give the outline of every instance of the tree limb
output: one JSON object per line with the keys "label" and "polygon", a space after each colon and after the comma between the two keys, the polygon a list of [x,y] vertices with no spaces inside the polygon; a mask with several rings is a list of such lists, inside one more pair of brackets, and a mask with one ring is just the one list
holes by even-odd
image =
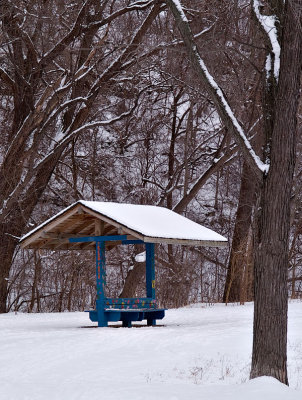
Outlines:
{"label": "tree limb", "polygon": [[178,0],[165,0],[166,3],[171,10],[177,23],[180,32],[184,41],[189,58],[193,65],[201,81],[210,95],[217,109],[219,115],[224,124],[240,148],[256,178],[260,181],[263,174],[268,173],[269,165],[262,162],[255,152],[242,128],[234,114],[223,92],[211,75],[201,57],[188,21]]}

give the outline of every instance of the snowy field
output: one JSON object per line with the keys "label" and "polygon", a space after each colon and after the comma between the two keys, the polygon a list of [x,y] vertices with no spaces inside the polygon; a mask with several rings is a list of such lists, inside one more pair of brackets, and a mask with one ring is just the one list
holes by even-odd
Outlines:
{"label": "snowy field", "polygon": [[87,328],[95,325],[89,321],[87,313],[37,314],[13,314],[0,315],[0,399],[7,400],[87,400],[147,400],[151,399],[178,400],[204,399],[209,400],[302,400],[302,302],[296,301],[289,304],[289,347],[288,356],[290,388],[271,378],[262,378],[251,381],[248,380],[251,356],[252,337],[252,303],[244,306],[233,305],[197,306],[167,311],[167,316],[161,323],[165,326],[134,328]]}

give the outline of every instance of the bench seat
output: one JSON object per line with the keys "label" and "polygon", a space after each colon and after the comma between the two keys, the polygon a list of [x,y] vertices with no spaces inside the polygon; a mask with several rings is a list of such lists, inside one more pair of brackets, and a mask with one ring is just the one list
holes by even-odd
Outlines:
{"label": "bench seat", "polygon": [[[131,327],[132,322],[137,321],[147,320],[147,325],[149,326],[156,325],[156,319],[163,319],[165,315],[165,309],[119,309],[105,308],[104,311],[107,322],[114,322],[121,321],[124,327]],[[89,310],[89,316],[90,320],[94,322],[98,322],[98,315],[97,310]]]}

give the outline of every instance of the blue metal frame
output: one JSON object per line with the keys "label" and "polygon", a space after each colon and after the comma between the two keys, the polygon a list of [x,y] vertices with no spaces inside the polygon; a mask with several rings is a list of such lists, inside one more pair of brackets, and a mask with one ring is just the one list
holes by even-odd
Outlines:
{"label": "blue metal frame", "polygon": [[[156,319],[162,319],[165,314],[165,309],[157,309],[155,298],[155,247],[154,243],[146,243],[141,240],[128,240],[126,235],[113,235],[109,236],[97,236],[77,237],[68,239],[70,243],[81,242],[95,242],[96,250],[96,281],[97,291],[96,310],[90,310],[89,315],[91,320],[98,323],[99,328],[108,326],[108,321],[122,321],[123,326],[131,327],[132,321],[140,321],[146,318],[148,326],[156,324]],[[105,252],[105,241],[119,241],[122,245],[131,244],[141,244],[145,243],[146,253],[146,298],[116,299],[110,299],[105,297],[105,287],[106,283],[105,272],[105,265],[106,261]]]}
{"label": "blue metal frame", "polygon": [[105,276],[105,241],[96,241],[96,276],[97,294],[96,307],[98,318],[98,326],[100,327],[107,326],[107,321],[106,316],[104,311],[105,289],[105,283],[106,285]]}
{"label": "blue metal frame", "polygon": [[130,240],[122,240],[122,242],[120,242],[124,245],[135,244],[143,244],[145,243],[141,240],[132,240],[128,239]]}
{"label": "blue metal frame", "polygon": [[73,243],[74,242],[97,242],[116,241],[127,241],[127,235],[112,235],[110,236],[91,236],[81,237],[69,238],[69,242]]}

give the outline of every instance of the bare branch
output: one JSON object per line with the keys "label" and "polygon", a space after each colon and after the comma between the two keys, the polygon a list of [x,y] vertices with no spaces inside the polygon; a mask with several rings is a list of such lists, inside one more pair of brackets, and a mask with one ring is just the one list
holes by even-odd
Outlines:
{"label": "bare branch", "polygon": [[0,78],[4,83],[12,88],[15,88],[15,82],[4,69],[0,68]]}
{"label": "bare branch", "polygon": [[240,148],[256,177],[260,180],[263,174],[268,173],[269,165],[262,162],[253,149],[246,135],[234,114],[227,100],[225,95],[208,70],[200,55],[199,51],[195,42],[194,37],[187,19],[179,1],[177,0],[166,0],[166,3],[172,11],[185,44],[189,57],[189,58],[193,65],[195,70],[198,74],[201,81],[210,95],[216,107],[220,117],[228,130],[232,135],[234,139]]}
{"label": "bare branch", "polygon": [[177,203],[173,209],[176,213],[181,213],[184,209],[195,197],[199,191],[205,184],[210,177],[216,172],[223,167],[227,165],[232,162],[233,162],[235,153],[238,151],[238,147],[234,146],[230,151],[226,153],[217,160],[215,158],[212,164],[199,178],[187,194]]}
{"label": "bare branch", "polygon": [[44,55],[40,62],[41,64],[46,65],[50,63],[59,54],[78,36],[80,32],[85,33],[89,30],[99,28],[108,24],[118,17],[132,11],[143,10],[147,8],[154,3],[154,0],[138,2],[132,4],[117,11],[105,18],[101,20],[92,22],[88,25],[83,24],[86,8],[89,4],[91,0],[87,0],[82,7],[80,11],[76,20],[71,29],[60,42],[55,45],[48,53]]}

